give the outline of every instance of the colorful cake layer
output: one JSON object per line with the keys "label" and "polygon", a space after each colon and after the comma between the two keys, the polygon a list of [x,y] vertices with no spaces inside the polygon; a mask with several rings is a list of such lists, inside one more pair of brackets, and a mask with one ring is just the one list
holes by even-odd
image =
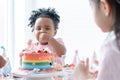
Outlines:
{"label": "colorful cake layer", "polygon": [[22,55],[23,53],[22,60],[22,68],[26,70],[31,70],[35,68],[37,68],[41,70],[46,70],[54,68],[53,67],[54,58],[53,54],[49,53],[45,51],[41,51],[43,50],[39,51],[41,50],[38,51],[33,53],[33,51],[31,52],[23,52]]}
{"label": "colorful cake layer", "polygon": [[41,70],[47,70],[53,68],[51,64],[52,63],[46,62],[36,62],[38,63],[32,62],[34,63],[30,62],[23,62],[22,65],[23,68],[29,70],[33,70],[31,69],[37,68]]}

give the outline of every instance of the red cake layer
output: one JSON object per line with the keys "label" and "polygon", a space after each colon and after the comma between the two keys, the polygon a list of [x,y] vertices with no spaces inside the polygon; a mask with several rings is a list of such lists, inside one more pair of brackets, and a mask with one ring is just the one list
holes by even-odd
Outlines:
{"label": "red cake layer", "polygon": [[47,60],[51,61],[54,61],[54,57],[53,54],[47,53],[23,53],[23,58],[22,58],[24,62],[24,60],[33,61],[49,61]]}

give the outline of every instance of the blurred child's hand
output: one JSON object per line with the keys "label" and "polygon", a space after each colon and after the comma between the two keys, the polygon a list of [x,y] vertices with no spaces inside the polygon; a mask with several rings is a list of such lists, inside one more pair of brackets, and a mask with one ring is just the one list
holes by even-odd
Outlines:
{"label": "blurred child's hand", "polygon": [[30,38],[27,43],[28,47],[29,46],[32,44],[32,40]]}
{"label": "blurred child's hand", "polygon": [[94,77],[95,79],[98,73],[98,71],[94,72],[90,72],[89,69],[89,59],[87,57],[86,61],[83,61],[83,60],[79,62],[79,63],[75,68],[74,72],[74,76],[75,80],[89,80],[87,79],[92,78],[94,80]]}
{"label": "blurred child's hand", "polygon": [[82,72],[86,75],[88,75],[89,71],[89,59],[87,57],[86,61],[81,60],[79,64],[79,67]]}
{"label": "blurred child's hand", "polygon": [[89,76],[89,59],[87,57],[86,61],[82,61],[82,59],[77,66],[75,68],[74,72],[74,76],[75,80],[87,80],[87,79]]}
{"label": "blurred child's hand", "polygon": [[6,61],[0,54],[0,68],[4,67],[6,63]]}
{"label": "blurred child's hand", "polygon": [[51,37],[49,34],[45,33],[41,33],[39,37],[39,42],[42,44],[48,44],[48,42]]}

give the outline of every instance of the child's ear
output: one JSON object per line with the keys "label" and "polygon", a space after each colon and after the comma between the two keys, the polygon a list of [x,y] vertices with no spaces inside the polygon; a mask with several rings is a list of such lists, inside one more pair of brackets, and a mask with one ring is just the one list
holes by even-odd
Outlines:
{"label": "child's ear", "polygon": [[57,30],[55,30],[54,35],[54,37],[57,33]]}
{"label": "child's ear", "polygon": [[107,0],[101,0],[101,1],[100,5],[103,12],[104,12],[105,16],[109,16],[111,11],[111,7]]}

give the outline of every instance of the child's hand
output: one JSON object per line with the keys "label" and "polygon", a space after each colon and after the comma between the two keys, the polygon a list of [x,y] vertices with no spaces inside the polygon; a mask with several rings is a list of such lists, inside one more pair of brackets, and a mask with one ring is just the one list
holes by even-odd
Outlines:
{"label": "child's hand", "polygon": [[86,61],[80,61],[79,63],[75,68],[74,72],[74,76],[76,79],[77,80],[87,80],[87,79],[89,76],[89,59],[87,57]]}
{"label": "child's hand", "polygon": [[82,71],[83,71],[85,75],[88,75],[89,71],[89,59],[87,57],[86,61],[80,61],[79,65],[81,70]]}
{"label": "child's hand", "polygon": [[48,42],[51,37],[49,34],[45,33],[41,33],[39,37],[39,42],[42,44],[48,44]]}
{"label": "child's hand", "polygon": [[75,80],[89,80],[87,79],[91,78],[93,79],[91,80],[95,80],[92,78],[94,78],[97,76],[98,72],[99,71],[97,71],[93,73],[89,71],[89,59],[87,57],[86,61],[80,61],[80,62],[75,68],[74,72],[74,76]]}
{"label": "child's hand", "polygon": [[32,44],[32,40],[30,38],[27,43],[28,47],[29,46]]}
{"label": "child's hand", "polygon": [[1,55],[0,57],[0,68],[4,67],[6,63],[6,61]]}

